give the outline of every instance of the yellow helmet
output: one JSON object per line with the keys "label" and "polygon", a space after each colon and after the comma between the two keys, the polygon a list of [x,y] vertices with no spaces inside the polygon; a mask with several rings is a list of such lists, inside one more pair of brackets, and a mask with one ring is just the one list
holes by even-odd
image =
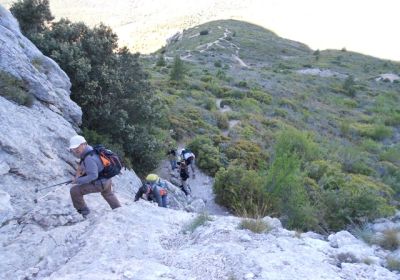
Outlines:
{"label": "yellow helmet", "polygon": [[146,181],[150,182],[154,182],[158,181],[159,177],[158,175],[154,174],[149,174],[148,176],[147,174]]}

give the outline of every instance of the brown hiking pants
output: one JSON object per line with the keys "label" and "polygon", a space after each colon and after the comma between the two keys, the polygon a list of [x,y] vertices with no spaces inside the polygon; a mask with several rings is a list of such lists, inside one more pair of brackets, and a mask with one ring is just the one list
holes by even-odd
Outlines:
{"label": "brown hiking pants", "polygon": [[111,179],[108,180],[99,180],[94,182],[90,184],[76,185],[70,189],[70,193],[74,208],[79,211],[84,210],[88,208],[84,200],[83,196],[90,193],[95,193],[100,192],[103,197],[108,203],[112,209],[118,208],[122,206],[119,201],[115,195],[112,190],[112,183]]}

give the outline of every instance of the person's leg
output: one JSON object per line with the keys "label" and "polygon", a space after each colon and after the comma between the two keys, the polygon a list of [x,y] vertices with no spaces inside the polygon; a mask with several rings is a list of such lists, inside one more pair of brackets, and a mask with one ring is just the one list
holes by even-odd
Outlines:
{"label": "person's leg", "polygon": [[70,190],[70,193],[74,208],[81,214],[85,216],[86,215],[90,213],[89,209],[86,204],[84,199],[83,196],[90,193],[100,192],[102,190],[100,190],[93,184],[85,184],[83,185],[77,185],[73,186]]}
{"label": "person's leg", "polygon": [[121,207],[121,205],[119,201],[115,195],[112,189],[112,181],[110,180],[105,181],[107,182],[103,182],[103,191],[100,193],[107,202],[111,208],[111,209],[115,209],[116,208]]}
{"label": "person's leg", "polygon": [[190,190],[189,192],[187,180],[183,180],[182,183],[183,188],[186,195],[190,195]]}
{"label": "person's leg", "polygon": [[164,195],[160,198],[162,198],[162,206],[166,208],[167,208],[168,200],[167,195]]}
{"label": "person's leg", "polygon": [[195,158],[192,158],[190,166],[191,166],[191,169],[194,176],[195,173],[194,167],[195,165]]}
{"label": "person's leg", "polygon": [[186,194],[184,195],[188,195],[188,194],[184,185],[186,184],[186,180],[183,180],[181,177],[181,184],[180,189]]}

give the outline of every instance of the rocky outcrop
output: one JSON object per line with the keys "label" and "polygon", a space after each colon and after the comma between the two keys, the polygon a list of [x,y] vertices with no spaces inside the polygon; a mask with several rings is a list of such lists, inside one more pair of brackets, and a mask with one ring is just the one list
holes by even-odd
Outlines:
{"label": "rocky outcrop", "polygon": [[69,98],[71,84],[67,76],[53,60],[45,56],[27,39],[22,35],[19,29],[18,23],[12,16],[9,11],[0,6],[0,71],[8,73],[17,79],[23,81],[29,91],[42,105],[59,114],[77,127],[81,122],[82,113],[80,107]]}

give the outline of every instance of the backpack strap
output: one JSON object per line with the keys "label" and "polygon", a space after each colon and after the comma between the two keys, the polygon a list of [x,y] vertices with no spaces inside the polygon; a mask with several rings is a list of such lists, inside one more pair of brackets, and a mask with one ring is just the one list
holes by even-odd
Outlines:
{"label": "backpack strap", "polygon": [[97,152],[95,150],[91,150],[87,152],[86,152],[81,159],[79,164],[84,163],[84,161],[86,157],[95,153]]}

